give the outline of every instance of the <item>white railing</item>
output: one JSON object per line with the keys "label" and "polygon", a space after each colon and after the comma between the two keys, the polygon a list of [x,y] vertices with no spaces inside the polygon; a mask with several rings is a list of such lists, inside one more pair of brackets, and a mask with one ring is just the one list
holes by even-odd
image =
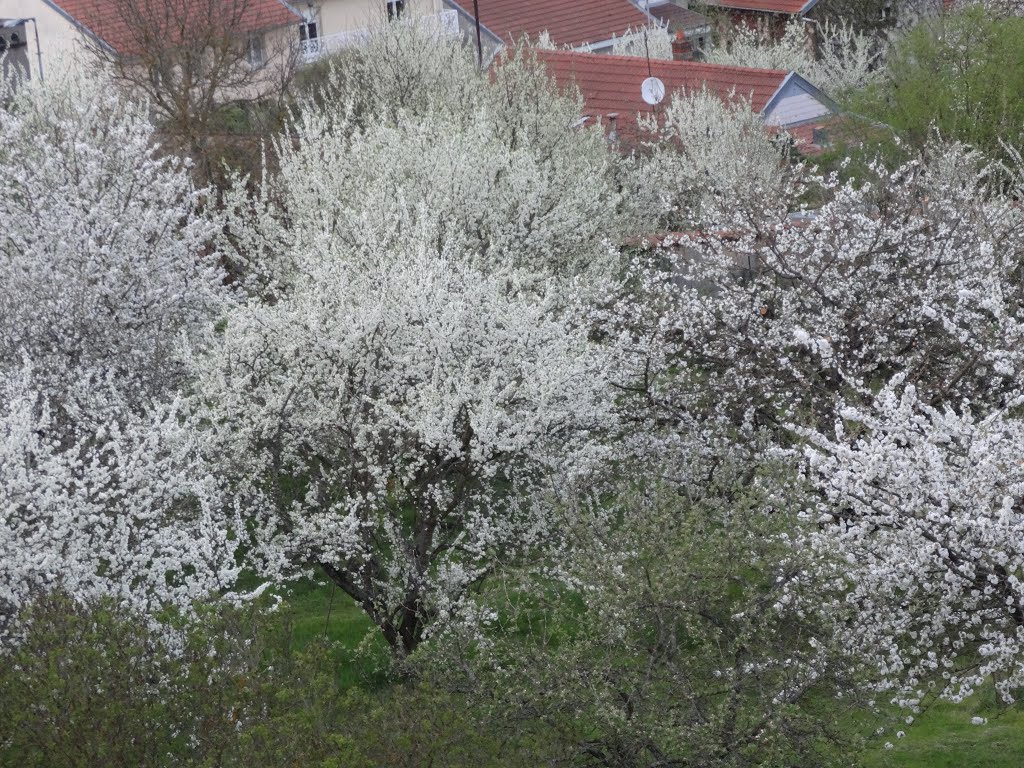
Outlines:
{"label": "white railing", "polygon": [[[372,28],[352,29],[309,40],[299,41],[299,53],[303,63],[309,63],[317,59],[360,44],[368,39],[372,33]],[[435,14],[422,16],[416,19],[416,25],[426,29],[435,29],[440,36],[451,37],[459,34],[458,14],[455,10],[447,9]]]}

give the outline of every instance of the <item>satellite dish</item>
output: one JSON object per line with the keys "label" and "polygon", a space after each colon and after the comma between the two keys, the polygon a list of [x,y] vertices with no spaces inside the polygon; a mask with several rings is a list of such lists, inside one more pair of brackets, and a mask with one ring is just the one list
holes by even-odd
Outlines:
{"label": "satellite dish", "polygon": [[648,104],[653,106],[658,104],[664,99],[666,91],[664,83],[658,78],[653,76],[645,79],[642,84],[641,89],[641,94],[644,101]]}

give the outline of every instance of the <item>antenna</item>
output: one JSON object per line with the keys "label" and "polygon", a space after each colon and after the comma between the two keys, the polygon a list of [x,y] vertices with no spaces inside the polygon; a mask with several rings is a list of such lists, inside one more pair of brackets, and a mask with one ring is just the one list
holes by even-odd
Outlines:
{"label": "antenna", "polygon": [[647,78],[642,82],[641,89],[641,95],[645,103],[649,105],[654,106],[662,102],[665,96],[666,91],[664,83],[657,77],[652,76]]}
{"label": "antenna", "polygon": [[653,107],[660,103],[665,98],[665,87],[663,82],[658,78],[653,76],[651,64],[648,40],[648,36],[650,28],[650,0],[647,0],[646,7],[647,8],[648,22],[644,29],[644,38],[645,54],[649,77],[642,82],[641,89],[641,95],[645,103]]}

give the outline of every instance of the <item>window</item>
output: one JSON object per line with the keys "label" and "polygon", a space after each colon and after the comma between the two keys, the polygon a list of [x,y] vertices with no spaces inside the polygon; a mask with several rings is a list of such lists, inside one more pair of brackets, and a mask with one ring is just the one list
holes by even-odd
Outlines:
{"label": "window", "polygon": [[386,0],[387,14],[389,22],[400,18],[404,12],[405,0]]}
{"label": "window", "polygon": [[262,35],[251,35],[248,40],[246,52],[246,58],[251,67],[258,68],[264,66],[266,62]]}
{"label": "window", "polygon": [[319,40],[319,27],[318,22],[319,10],[314,8],[307,13],[299,27],[299,32],[300,42],[308,43],[315,48],[316,44],[314,41]]}

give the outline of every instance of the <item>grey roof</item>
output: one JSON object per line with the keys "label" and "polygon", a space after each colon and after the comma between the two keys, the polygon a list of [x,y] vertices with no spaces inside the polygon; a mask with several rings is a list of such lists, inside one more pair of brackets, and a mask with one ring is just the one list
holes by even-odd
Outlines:
{"label": "grey roof", "polygon": [[670,30],[674,31],[678,30],[687,31],[708,27],[710,23],[706,16],[689,9],[682,7],[671,2],[649,6],[647,10],[652,16],[669,25]]}

